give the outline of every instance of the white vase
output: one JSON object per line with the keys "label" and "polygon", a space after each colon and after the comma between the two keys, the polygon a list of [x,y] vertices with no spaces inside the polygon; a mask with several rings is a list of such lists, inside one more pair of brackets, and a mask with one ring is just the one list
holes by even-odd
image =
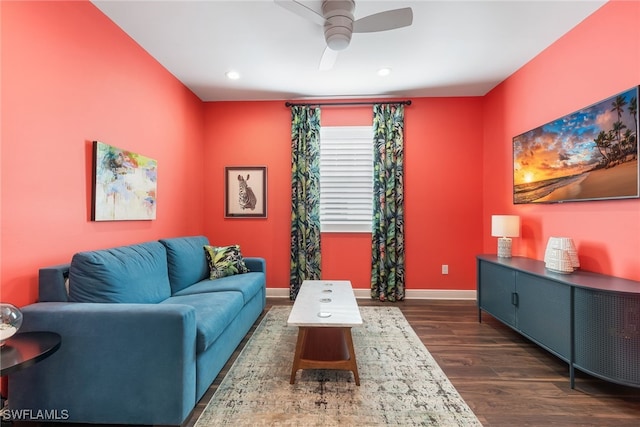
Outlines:
{"label": "white vase", "polygon": [[[551,270],[564,273],[569,273],[579,268],[580,265],[578,255],[573,240],[568,237],[550,237],[546,247],[544,259],[546,267]],[[560,253],[555,252],[555,250],[565,251],[569,259],[569,267],[564,264],[564,259],[565,255]],[[562,259],[563,264],[561,267],[559,263]]]}

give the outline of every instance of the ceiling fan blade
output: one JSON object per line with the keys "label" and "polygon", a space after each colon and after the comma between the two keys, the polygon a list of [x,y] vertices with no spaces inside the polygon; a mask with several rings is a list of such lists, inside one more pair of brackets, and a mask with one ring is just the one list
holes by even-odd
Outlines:
{"label": "ceiling fan blade", "polygon": [[321,9],[315,10],[312,6],[311,2],[305,2],[308,4],[303,4],[302,2],[294,0],[274,0],[275,3],[284,8],[310,21],[322,26],[325,20],[321,13]]}
{"label": "ceiling fan blade", "polygon": [[353,26],[353,33],[363,33],[385,31],[410,26],[413,20],[413,15],[411,7],[396,9],[382,12],[367,16],[354,21]]}
{"label": "ceiling fan blade", "polygon": [[339,52],[333,50],[328,47],[326,47],[320,61],[319,70],[326,71],[332,69],[337,59]]}

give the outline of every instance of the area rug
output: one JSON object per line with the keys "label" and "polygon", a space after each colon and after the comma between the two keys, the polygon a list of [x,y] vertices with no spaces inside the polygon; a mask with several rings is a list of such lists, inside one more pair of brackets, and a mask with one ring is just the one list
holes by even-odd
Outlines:
{"label": "area rug", "polygon": [[298,327],[287,327],[290,306],[272,307],[265,316],[225,377],[196,423],[196,427],[231,426],[368,426],[380,425],[421,426],[482,426],[479,421],[445,375],[397,307],[360,307],[364,325],[352,329],[353,338],[361,385],[356,387],[352,372],[329,370],[299,370],[294,385],[289,383]]}

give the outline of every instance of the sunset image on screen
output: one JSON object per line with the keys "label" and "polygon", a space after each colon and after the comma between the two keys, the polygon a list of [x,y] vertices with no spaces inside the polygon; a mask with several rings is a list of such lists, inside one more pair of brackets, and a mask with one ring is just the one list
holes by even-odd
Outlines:
{"label": "sunset image on screen", "polygon": [[551,202],[608,198],[638,197],[638,89],[637,87],[517,136],[513,139],[514,159],[514,203]]}

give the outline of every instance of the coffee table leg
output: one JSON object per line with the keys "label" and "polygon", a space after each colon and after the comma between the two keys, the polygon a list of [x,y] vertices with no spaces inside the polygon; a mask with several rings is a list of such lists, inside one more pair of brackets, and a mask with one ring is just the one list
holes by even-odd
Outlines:
{"label": "coffee table leg", "polygon": [[296,375],[299,368],[301,358],[304,353],[304,349],[306,341],[307,328],[303,327],[299,327],[298,335],[295,353],[290,380],[290,384],[294,384]]}
{"label": "coffee table leg", "polygon": [[[305,351],[309,340],[313,337],[318,340],[317,334],[309,335],[312,328],[304,327],[299,327],[297,342],[292,368],[290,380],[290,384],[294,384],[296,375],[299,369],[331,369],[348,370],[352,372],[354,376],[355,384],[359,387],[360,381],[353,341],[350,327],[333,328],[338,335],[336,336],[341,344],[329,344],[331,347],[338,348],[346,346],[346,354],[339,356],[334,355],[327,357],[326,354],[317,354],[313,350],[318,348],[309,343],[309,352]],[[321,335],[322,338],[330,338],[325,335]],[[315,331],[322,328],[316,328]]]}
{"label": "coffee table leg", "polygon": [[353,372],[356,386],[360,386],[360,382],[355,352],[353,344],[351,332],[351,328],[343,328],[343,333],[344,333],[350,356],[349,360],[350,370]]}

